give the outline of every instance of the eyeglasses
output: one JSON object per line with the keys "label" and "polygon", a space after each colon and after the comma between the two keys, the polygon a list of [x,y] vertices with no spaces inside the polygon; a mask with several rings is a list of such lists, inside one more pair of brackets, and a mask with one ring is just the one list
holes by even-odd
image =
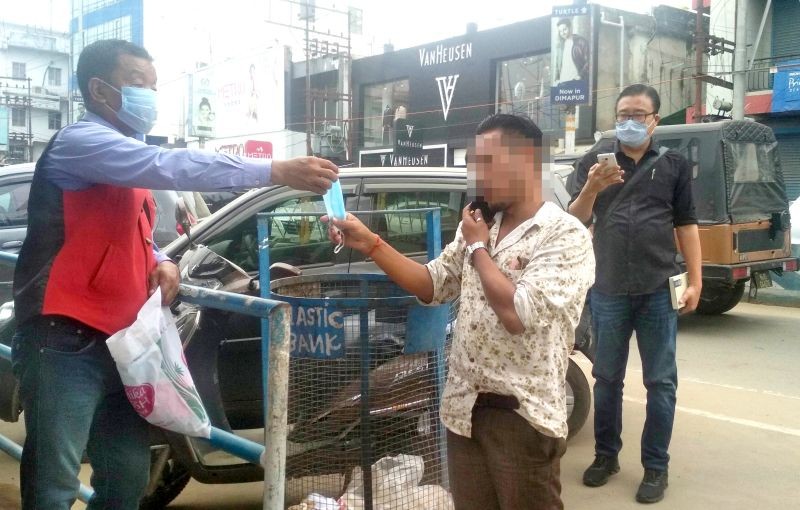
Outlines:
{"label": "eyeglasses", "polygon": [[648,116],[656,114],[658,112],[652,112],[648,113],[635,113],[631,114],[623,113],[616,113],[616,120],[619,122],[623,122],[629,120],[633,120],[639,122],[644,122]]}

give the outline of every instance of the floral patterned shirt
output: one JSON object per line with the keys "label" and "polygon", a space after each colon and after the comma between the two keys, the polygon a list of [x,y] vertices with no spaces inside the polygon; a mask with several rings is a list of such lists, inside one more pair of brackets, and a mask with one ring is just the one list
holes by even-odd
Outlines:
{"label": "floral patterned shirt", "polygon": [[508,332],[486,300],[478,272],[467,260],[465,242],[459,225],[455,238],[427,268],[433,280],[434,296],[431,304],[440,304],[461,297],[449,361],[449,369],[441,409],[441,418],[447,428],[457,434],[470,437],[472,409],[479,392],[488,392],[515,396],[521,405],[517,412],[543,435],[565,438],[567,434],[565,380],[569,354],[574,344],[574,332],[580,317],[586,294],[594,279],[595,261],[589,232],[578,220],[551,203],[546,202],[534,216],[519,225],[497,244],[497,236],[503,215],[499,214],[490,230],[489,253],[500,270],[516,284],[514,307],[526,330],[516,335]]}

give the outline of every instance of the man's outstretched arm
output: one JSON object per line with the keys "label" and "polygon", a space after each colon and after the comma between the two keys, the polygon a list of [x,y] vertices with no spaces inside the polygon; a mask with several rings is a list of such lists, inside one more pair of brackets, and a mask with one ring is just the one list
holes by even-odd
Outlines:
{"label": "man's outstretched arm", "polygon": [[[395,283],[424,302],[429,303],[433,300],[434,290],[433,282],[427,267],[403,255],[381,239],[378,235],[372,232],[360,221],[353,215],[348,213],[346,220],[333,220],[333,225],[344,233],[344,242],[346,246],[355,249],[371,258],[387,275]],[[337,243],[341,242],[341,234],[331,228],[330,233],[332,242]]]}

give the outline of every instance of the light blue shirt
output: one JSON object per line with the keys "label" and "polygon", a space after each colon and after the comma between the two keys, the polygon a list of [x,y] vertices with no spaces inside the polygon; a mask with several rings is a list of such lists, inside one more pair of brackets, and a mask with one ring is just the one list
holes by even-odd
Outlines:
{"label": "light blue shirt", "polygon": [[106,184],[124,187],[186,191],[224,191],[241,190],[270,185],[271,160],[241,157],[222,153],[192,149],[167,149],[146,144],[134,138],[126,136],[96,114],[87,112],[82,120],[66,127],[60,132],[42,164],[42,170],[48,179],[64,190],[76,191],[87,188],[94,184]]}
{"label": "light blue shirt", "polygon": [[[63,190],[74,191],[85,189],[95,184],[105,184],[123,187],[186,191],[231,191],[266,186],[271,183],[271,160],[241,157],[222,153],[191,149],[167,149],[150,145],[131,137],[126,136],[99,116],[88,111],[81,121],[68,126],[61,130],[39,167],[45,177]],[[168,259],[154,246],[154,250],[158,263]]]}

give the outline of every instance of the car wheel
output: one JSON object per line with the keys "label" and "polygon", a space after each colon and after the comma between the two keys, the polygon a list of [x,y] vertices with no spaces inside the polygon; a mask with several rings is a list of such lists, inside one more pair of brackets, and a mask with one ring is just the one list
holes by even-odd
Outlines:
{"label": "car wheel", "polygon": [[696,312],[703,315],[716,315],[724,313],[730,310],[736,306],[743,296],[745,285],[745,279],[732,284],[704,281]]}
{"label": "car wheel", "polygon": [[592,397],[590,385],[586,377],[581,369],[570,357],[566,377],[567,405],[567,411],[568,439],[574,437],[584,425],[588,417]]}
{"label": "car wheel", "polygon": [[[141,500],[139,506],[139,510],[159,510],[163,509],[179,495],[191,479],[190,473],[185,467],[170,456],[166,461],[159,480],[154,483],[151,479],[149,491]],[[151,456],[151,474],[163,450],[158,448],[153,448]]]}

